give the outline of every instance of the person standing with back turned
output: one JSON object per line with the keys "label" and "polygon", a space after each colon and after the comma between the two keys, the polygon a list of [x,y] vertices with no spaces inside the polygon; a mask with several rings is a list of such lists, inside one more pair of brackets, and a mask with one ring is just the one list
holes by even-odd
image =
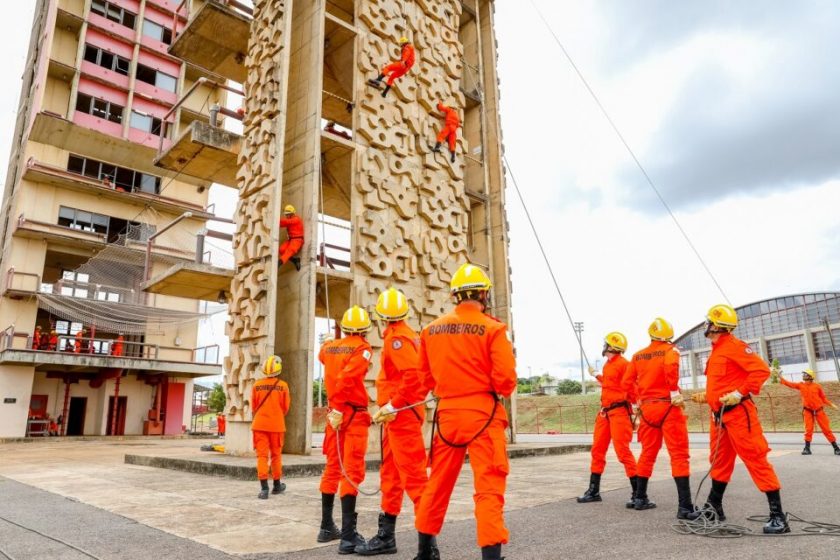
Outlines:
{"label": "person standing with back turned", "polygon": [[415,523],[419,541],[417,560],[432,560],[439,558],[434,539],[441,529],[452,492],[468,451],[474,480],[474,496],[478,543],[484,560],[500,560],[502,546],[510,537],[503,518],[504,495],[509,467],[504,429],[508,426],[507,414],[498,396],[507,397],[516,389],[515,358],[506,325],[485,313],[489,303],[490,279],[481,268],[467,263],[461,266],[451,278],[450,291],[456,302],[455,309],[429,324],[421,333],[420,374],[425,386],[439,398],[436,414],[436,430],[430,453],[431,475],[419,503]]}

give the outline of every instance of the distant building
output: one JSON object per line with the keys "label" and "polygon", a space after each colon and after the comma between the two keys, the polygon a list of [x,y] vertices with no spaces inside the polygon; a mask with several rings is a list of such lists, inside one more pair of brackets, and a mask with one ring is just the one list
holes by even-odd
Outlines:
{"label": "distant building", "polygon": [[[786,375],[794,375],[809,367],[818,373],[818,379],[826,381],[837,380],[834,360],[835,356],[825,325],[826,318],[838,352],[840,354],[840,292],[798,294],[764,300],[735,308],[739,318],[739,325],[733,333],[739,338],[749,343],[754,350],[770,364],[775,358]],[[705,326],[702,322],[675,340],[681,351],[680,386],[687,388],[705,387],[705,365],[711,350],[711,343],[703,336]]]}
{"label": "distant building", "polygon": [[[198,301],[146,292],[144,282],[170,269],[196,262],[197,235],[214,216],[207,208],[210,182],[154,166],[155,156],[192,123],[209,121],[208,107],[224,102],[224,94],[207,86],[206,73],[169,54],[175,26],[184,27],[187,18],[175,16],[176,0],[37,0],[14,132],[10,160],[0,214],[0,280],[0,437],[17,437],[40,431],[49,417],[63,420],[58,430],[62,435],[181,434],[190,421],[194,377],[222,374],[214,349],[197,348],[198,318],[202,317]],[[198,94],[179,103],[189,90]]]}

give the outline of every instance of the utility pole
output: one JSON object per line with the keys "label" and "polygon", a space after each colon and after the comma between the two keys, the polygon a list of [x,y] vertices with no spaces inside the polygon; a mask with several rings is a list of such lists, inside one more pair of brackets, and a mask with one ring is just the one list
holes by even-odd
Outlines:
{"label": "utility pole", "polygon": [[840,380],[840,362],[838,362],[838,356],[829,321],[827,317],[824,317],[823,320],[832,351],[833,359],[835,367],[836,374],[839,382]]}
{"label": "utility pole", "polygon": [[578,342],[579,340],[580,356],[581,382],[583,396],[587,393],[586,389],[586,385],[584,369],[584,360],[582,338],[582,333],[584,329],[584,322],[574,322],[574,330],[577,334]]}

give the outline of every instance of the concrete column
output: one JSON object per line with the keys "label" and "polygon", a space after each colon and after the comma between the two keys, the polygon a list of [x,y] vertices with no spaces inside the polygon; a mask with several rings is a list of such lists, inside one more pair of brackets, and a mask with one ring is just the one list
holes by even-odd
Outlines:
{"label": "concrete column", "polygon": [[804,329],[803,335],[805,338],[805,345],[806,353],[808,360],[809,368],[816,371],[817,367],[817,360],[812,332],[810,329]]}
{"label": "concrete column", "polygon": [[698,389],[698,381],[697,366],[696,361],[697,359],[695,351],[691,350],[689,353],[689,368],[691,379],[691,383],[692,389]]}
{"label": "concrete column", "polygon": [[767,346],[767,340],[763,337],[758,338],[759,350],[759,354],[766,362],[770,362],[769,354]]}

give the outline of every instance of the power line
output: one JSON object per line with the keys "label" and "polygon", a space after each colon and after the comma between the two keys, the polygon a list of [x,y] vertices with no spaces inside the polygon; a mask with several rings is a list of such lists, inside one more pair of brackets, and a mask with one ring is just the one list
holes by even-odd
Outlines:
{"label": "power line", "polygon": [[592,88],[538,7],[534,0],[530,0],[531,4],[561,50],[567,60],[593,99],[615,133],[625,148],[667,212],[691,249],[727,303],[731,303],[720,284],[678,220],[675,215],[646,170],[626,140]]}

